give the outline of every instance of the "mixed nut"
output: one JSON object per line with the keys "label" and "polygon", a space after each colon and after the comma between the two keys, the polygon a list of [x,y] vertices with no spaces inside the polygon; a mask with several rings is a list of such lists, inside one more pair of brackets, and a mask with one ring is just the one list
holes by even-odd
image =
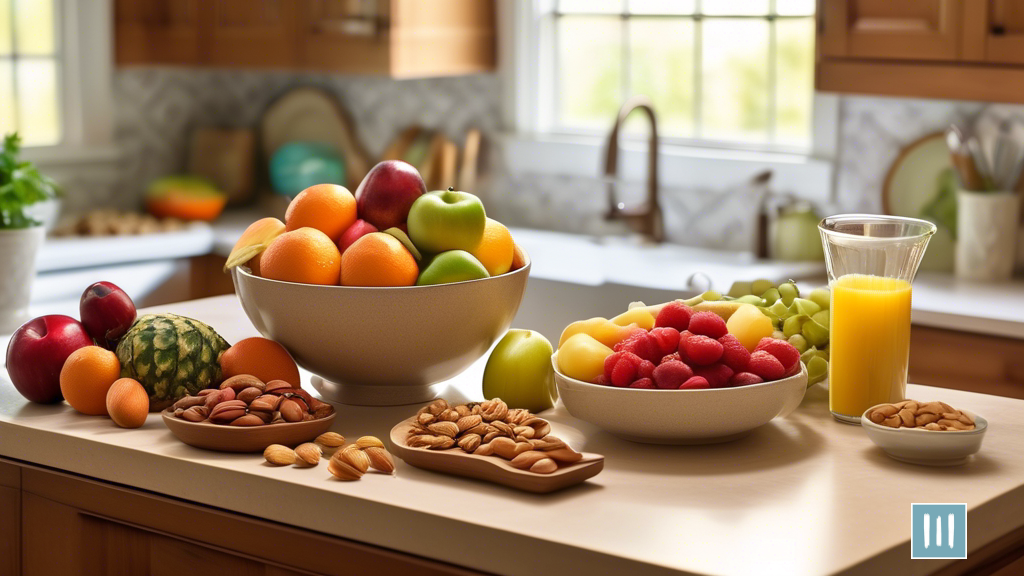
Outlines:
{"label": "mixed nut", "polygon": [[482,456],[495,455],[510,461],[510,466],[540,474],[549,474],[556,471],[559,466],[578,462],[583,456],[560,439],[550,434],[551,424],[524,409],[510,409],[499,397],[485,402],[473,402],[452,407],[442,398],[420,409],[407,438],[409,446],[437,450],[442,450],[457,447],[465,452]]}
{"label": "mixed nut", "polygon": [[371,436],[365,436],[346,446],[344,437],[334,432],[327,432],[317,437],[314,442],[301,444],[294,449],[278,444],[268,446],[264,452],[264,457],[268,463],[279,466],[296,464],[307,467],[316,466],[325,451],[336,450],[329,460],[328,471],[336,478],[347,481],[358,480],[371,468],[387,474],[393,474],[395,469],[392,457],[378,438]]}
{"label": "mixed nut", "polygon": [[934,431],[963,431],[975,429],[975,421],[971,416],[943,402],[920,402],[913,400],[906,400],[893,404],[883,404],[874,408],[869,412],[868,417],[874,423],[894,428],[918,428]]}
{"label": "mixed nut", "polygon": [[219,387],[201,390],[196,396],[184,396],[172,406],[174,416],[192,422],[208,421],[215,424],[238,426],[259,426],[268,424],[289,423],[319,419],[333,414],[334,407],[315,398],[303,390],[295,388],[289,383],[282,380],[275,380],[265,383],[254,376],[242,374],[227,378]]}

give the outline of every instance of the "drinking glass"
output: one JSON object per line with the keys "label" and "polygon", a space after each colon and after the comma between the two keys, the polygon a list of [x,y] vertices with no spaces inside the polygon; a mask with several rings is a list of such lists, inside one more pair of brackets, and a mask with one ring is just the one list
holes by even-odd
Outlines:
{"label": "drinking glass", "polygon": [[908,366],[911,317],[911,286],[930,238],[936,231],[936,225],[923,220],[890,216],[850,214],[828,217],[821,221],[819,229],[823,244],[831,294],[828,379],[830,412],[840,422],[859,424],[862,413],[876,404],[901,401],[905,396]]}

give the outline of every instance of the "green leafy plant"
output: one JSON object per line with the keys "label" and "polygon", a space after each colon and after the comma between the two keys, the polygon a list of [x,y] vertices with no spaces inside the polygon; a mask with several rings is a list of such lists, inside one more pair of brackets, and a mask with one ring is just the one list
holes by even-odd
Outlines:
{"label": "green leafy plant", "polygon": [[41,223],[25,213],[25,208],[33,204],[55,198],[58,194],[58,186],[52,179],[40,173],[31,162],[19,161],[18,157],[21,146],[21,140],[17,133],[5,135],[0,153],[0,229],[14,229],[32,227]]}

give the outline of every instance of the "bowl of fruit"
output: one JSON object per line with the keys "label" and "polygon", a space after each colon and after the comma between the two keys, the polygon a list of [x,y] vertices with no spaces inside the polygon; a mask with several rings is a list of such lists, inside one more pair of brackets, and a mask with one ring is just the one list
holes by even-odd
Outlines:
{"label": "bowl of fruit", "polygon": [[312,384],[327,399],[357,405],[392,405],[424,402],[437,395],[433,385],[455,376],[481,357],[495,340],[506,331],[519,308],[530,269],[529,257],[515,244],[507,228],[486,215],[482,202],[475,195],[451,189],[428,193],[416,168],[399,161],[384,161],[369,171],[354,195],[340,185],[324,184],[309,187],[291,201],[283,221],[267,217],[249,226],[228,257],[237,295],[247,316],[261,334],[284,345],[300,365],[316,375]]}
{"label": "bowl of fruit", "polygon": [[644,443],[691,444],[722,442],[739,438],[774,419],[787,416],[800,405],[809,383],[808,369],[797,346],[776,329],[777,322],[749,298],[739,302],[710,292],[687,301],[678,300],[650,307],[637,302],[624,313],[611,319],[593,318],[568,325],[552,358],[559,395],[570,414],[625,439]]}

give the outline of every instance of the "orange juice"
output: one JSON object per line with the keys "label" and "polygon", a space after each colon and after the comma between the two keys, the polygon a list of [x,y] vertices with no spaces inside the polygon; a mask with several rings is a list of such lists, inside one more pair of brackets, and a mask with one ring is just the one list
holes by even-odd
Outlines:
{"label": "orange juice", "polygon": [[844,416],[857,423],[863,411],[877,404],[904,400],[908,366],[911,317],[911,283],[901,279],[858,274],[847,274],[836,279],[832,285],[829,373],[829,389],[830,409],[840,420]]}

